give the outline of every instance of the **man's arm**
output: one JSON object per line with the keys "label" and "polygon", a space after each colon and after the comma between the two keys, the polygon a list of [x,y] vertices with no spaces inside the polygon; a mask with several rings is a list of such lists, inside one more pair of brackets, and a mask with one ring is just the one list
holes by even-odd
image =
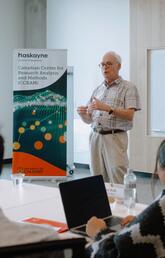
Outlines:
{"label": "man's arm", "polygon": [[122,119],[128,120],[131,121],[133,120],[135,109],[133,108],[129,108],[131,109],[113,109],[112,112],[113,115]]}
{"label": "man's arm", "polygon": [[90,124],[92,121],[91,115],[88,111],[88,106],[79,106],[77,109],[77,111],[81,118],[85,123]]}
{"label": "man's arm", "polygon": [[134,108],[124,109],[114,109],[109,105],[102,102],[96,98],[94,96],[93,100],[89,106],[88,109],[92,111],[95,110],[105,111],[114,115],[115,116],[120,118],[123,119],[131,121],[133,120],[135,110]]}

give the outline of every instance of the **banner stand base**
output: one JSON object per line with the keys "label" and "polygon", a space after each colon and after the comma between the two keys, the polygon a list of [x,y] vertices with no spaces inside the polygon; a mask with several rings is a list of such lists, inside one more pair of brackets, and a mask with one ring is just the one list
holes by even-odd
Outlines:
{"label": "banner stand base", "polygon": [[56,182],[60,181],[64,182],[62,181],[67,181],[68,179],[68,177],[66,176],[25,176],[24,179],[24,181],[30,181],[28,182],[35,181],[40,181],[44,180],[42,181],[47,181]]}

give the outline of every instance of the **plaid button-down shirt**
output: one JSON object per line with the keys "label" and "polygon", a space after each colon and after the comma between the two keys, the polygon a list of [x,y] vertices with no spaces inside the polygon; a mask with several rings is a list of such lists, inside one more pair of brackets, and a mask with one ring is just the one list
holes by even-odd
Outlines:
{"label": "plaid button-down shirt", "polygon": [[[139,95],[137,89],[131,82],[124,80],[120,77],[112,83],[111,86],[108,85],[104,82],[95,89],[88,104],[92,102],[93,97],[95,97],[101,101],[111,106],[112,108],[117,109],[123,109],[134,108],[135,110],[136,111],[142,109],[140,108],[140,104]],[[103,130],[120,129],[126,131],[131,129],[133,125],[133,122],[114,116],[113,114],[109,115],[108,112],[96,110],[91,113],[92,119],[92,128],[103,129]]]}

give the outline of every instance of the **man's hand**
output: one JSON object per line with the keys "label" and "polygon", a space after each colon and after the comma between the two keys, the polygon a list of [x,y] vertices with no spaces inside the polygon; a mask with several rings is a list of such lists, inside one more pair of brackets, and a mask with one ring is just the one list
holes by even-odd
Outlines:
{"label": "man's hand", "polygon": [[88,106],[79,106],[77,109],[78,114],[87,114],[88,110]]}
{"label": "man's hand", "polygon": [[98,217],[93,217],[87,222],[86,229],[86,233],[92,238],[94,238],[99,232],[107,227],[105,222],[104,221],[104,220],[96,218]]}
{"label": "man's hand", "polygon": [[110,106],[102,102],[95,97],[94,97],[91,103],[91,104],[88,105],[88,107],[89,111],[96,110],[105,111],[109,112],[111,110]]}
{"label": "man's hand", "polygon": [[91,114],[89,113],[88,106],[79,106],[77,109],[77,111],[81,118],[85,123],[90,124],[92,121]]}

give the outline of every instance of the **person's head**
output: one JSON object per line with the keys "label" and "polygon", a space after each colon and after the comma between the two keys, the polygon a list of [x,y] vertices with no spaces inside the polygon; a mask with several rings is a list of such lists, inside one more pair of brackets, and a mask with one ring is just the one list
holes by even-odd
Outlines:
{"label": "person's head", "polygon": [[162,185],[165,186],[165,140],[163,140],[160,144],[157,151],[156,158],[155,166],[154,171],[152,177],[151,185],[151,189],[153,197],[155,197],[155,184],[158,179],[159,179]]}
{"label": "person's head", "polygon": [[2,170],[3,165],[3,161],[4,151],[4,140],[2,136],[0,134],[0,175]]}
{"label": "person's head", "polygon": [[160,180],[161,184],[165,186],[165,140],[163,140],[159,146],[157,151],[156,160],[154,172],[153,176],[156,177],[158,176]]}
{"label": "person's head", "polygon": [[103,75],[105,79],[108,83],[110,83],[117,79],[119,76],[119,71],[121,67],[121,57],[119,55],[112,51],[111,51],[109,52],[108,52],[104,55],[100,64],[100,66],[102,70]]}

